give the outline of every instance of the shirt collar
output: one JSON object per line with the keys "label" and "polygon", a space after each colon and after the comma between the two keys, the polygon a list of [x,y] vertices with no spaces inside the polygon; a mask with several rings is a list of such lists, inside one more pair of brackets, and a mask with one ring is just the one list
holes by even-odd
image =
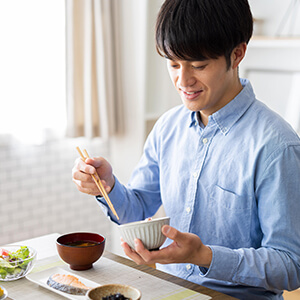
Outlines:
{"label": "shirt collar", "polygon": [[199,123],[198,122],[196,115],[196,113],[197,112],[193,111],[190,113],[190,118],[189,127],[191,127],[195,125],[195,123]]}
{"label": "shirt collar", "polygon": [[[243,87],[242,91],[231,101],[226,105],[216,112],[210,116],[209,115],[209,119],[208,126],[215,122],[220,129],[223,134],[226,135],[234,124],[238,121],[247,110],[254,101],[255,97],[251,84],[248,79],[240,79],[241,83]],[[195,124],[195,122],[199,123],[196,116],[196,112],[191,112],[191,120],[189,125],[190,127]]]}

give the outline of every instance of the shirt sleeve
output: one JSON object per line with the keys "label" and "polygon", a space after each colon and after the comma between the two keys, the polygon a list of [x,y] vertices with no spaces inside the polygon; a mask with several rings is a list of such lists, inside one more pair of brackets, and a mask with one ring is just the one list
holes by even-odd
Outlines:
{"label": "shirt sleeve", "polygon": [[110,192],[109,197],[119,217],[119,221],[109,208],[103,197],[96,197],[97,200],[104,213],[115,223],[120,224],[142,220],[143,220],[154,215],[161,205],[159,174],[159,170],[157,157],[156,136],[154,130],[149,136],[145,144],[144,151],[139,163],[135,169],[127,186],[123,185],[115,176],[115,185],[112,191]]}
{"label": "shirt sleeve", "polygon": [[292,290],[300,287],[300,183],[300,145],[287,145],[285,149],[279,148],[269,157],[265,164],[267,167],[261,173],[257,172],[256,190],[256,194],[260,223],[263,234],[263,238],[260,247],[256,249],[252,248],[231,249],[220,246],[208,245],[212,249],[213,255],[212,262],[209,269],[200,268],[200,276],[217,279],[239,284],[264,287],[268,290]]}

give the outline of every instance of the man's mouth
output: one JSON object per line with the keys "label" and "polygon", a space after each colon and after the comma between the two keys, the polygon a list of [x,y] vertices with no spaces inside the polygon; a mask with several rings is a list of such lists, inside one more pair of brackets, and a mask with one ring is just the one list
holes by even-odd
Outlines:
{"label": "man's mouth", "polygon": [[192,100],[199,96],[200,94],[201,92],[202,94],[203,90],[193,91],[185,91],[181,89],[180,90],[183,94],[186,99],[191,100]]}

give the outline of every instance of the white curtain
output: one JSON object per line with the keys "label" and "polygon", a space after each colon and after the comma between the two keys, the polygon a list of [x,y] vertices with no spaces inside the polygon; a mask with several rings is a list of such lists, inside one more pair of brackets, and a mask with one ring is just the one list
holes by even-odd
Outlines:
{"label": "white curtain", "polygon": [[66,0],[66,37],[67,43],[66,47],[67,75],[67,136],[72,137],[84,136],[90,138],[95,137],[99,137],[107,138],[112,135],[122,133],[123,125],[123,120],[121,96],[122,85],[118,69],[121,65],[120,60],[120,46],[119,21],[120,15],[118,9],[117,0]]}

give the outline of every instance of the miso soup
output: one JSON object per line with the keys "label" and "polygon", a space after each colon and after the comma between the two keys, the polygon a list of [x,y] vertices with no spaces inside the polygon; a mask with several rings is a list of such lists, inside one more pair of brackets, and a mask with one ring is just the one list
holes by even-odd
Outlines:
{"label": "miso soup", "polygon": [[98,244],[97,242],[89,241],[74,241],[76,242],[72,242],[67,244],[68,246],[81,247],[86,247],[93,246]]}

